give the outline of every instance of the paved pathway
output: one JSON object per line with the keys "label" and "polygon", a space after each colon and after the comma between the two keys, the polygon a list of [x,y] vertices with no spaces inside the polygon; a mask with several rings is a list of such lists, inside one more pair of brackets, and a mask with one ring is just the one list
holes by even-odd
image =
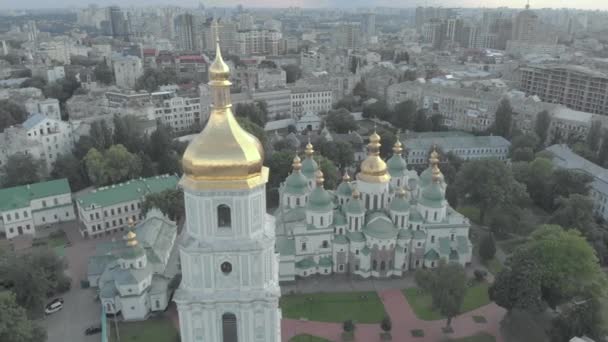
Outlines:
{"label": "paved pathway", "polygon": [[[393,341],[404,342],[440,341],[445,337],[458,338],[473,335],[479,332],[485,331],[497,337],[496,342],[503,342],[499,334],[500,321],[504,315],[505,311],[493,303],[461,315],[452,320],[453,333],[446,335],[440,329],[445,326],[446,320],[428,321],[419,320],[414,313],[401,291],[397,289],[379,291],[379,294],[392,321],[393,325],[392,335]],[[282,324],[282,342],[287,342],[294,336],[301,334],[309,334],[319,336],[332,341],[340,341],[342,330],[341,323],[329,323],[283,319]],[[363,342],[372,342],[379,341],[380,328],[378,324],[357,324],[356,329],[356,341]],[[411,337],[410,329],[424,329],[424,338]],[[484,316],[488,322],[483,324],[475,323],[472,317],[477,315]]]}

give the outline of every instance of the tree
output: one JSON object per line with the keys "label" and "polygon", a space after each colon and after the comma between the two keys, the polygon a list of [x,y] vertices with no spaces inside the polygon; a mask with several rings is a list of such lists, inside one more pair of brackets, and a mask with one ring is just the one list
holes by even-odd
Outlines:
{"label": "tree", "polygon": [[542,148],[547,141],[548,136],[548,132],[551,122],[551,117],[547,110],[542,110],[537,116],[535,122],[534,130],[539,140],[539,144]]}
{"label": "tree", "polygon": [[35,158],[30,154],[17,153],[8,157],[5,164],[0,169],[4,175],[3,186],[6,187],[10,187],[28,184],[36,183],[42,180],[42,171],[44,167],[43,163]]}
{"label": "tree", "polygon": [[561,197],[568,197],[573,194],[588,195],[590,190],[591,184],[593,181],[593,177],[586,173],[578,170],[573,170],[558,168],[553,171],[552,178],[552,188],[551,190],[553,198],[557,199]]}
{"label": "tree", "polygon": [[513,137],[512,142],[510,148],[510,153],[512,161],[532,161],[534,158],[534,151],[535,153],[540,145],[539,139],[536,135],[532,134],[524,134]]}
{"label": "tree", "polygon": [[324,175],[324,187],[328,189],[334,189],[337,187],[340,176],[339,172],[336,166],[332,161],[328,159],[323,157],[319,157],[319,166]]}
{"label": "tree", "polygon": [[146,196],[141,210],[146,213],[153,208],[157,208],[170,219],[174,221],[178,221],[185,215],[184,202],[184,195],[182,189],[170,189],[157,193],[152,193]]}
{"label": "tree", "polygon": [[479,254],[482,259],[482,260],[486,261],[490,260],[494,257],[496,252],[496,248],[495,241],[491,233],[489,233],[482,239],[479,248]]}
{"label": "tree", "polygon": [[297,129],[295,125],[293,124],[289,124],[287,128],[288,133],[295,133],[293,134],[297,133]]}
{"label": "tree", "polygon": [[397,104],[394,109],[393,113],[393,117],[391,121],[394,125],[403,130],[409,130],[413,128],[415,119],[417,106],[414,101],[410,100],[406,100]]}
{"label": "tree", "polygon": [[300,79],[302,75],[302,71],[299,66],[298,66],[294,64],[290,64],[282,67],[284,71],[285,69],[286,75],[286,79],[287,83],[294,83],[299,79]]}
{"label": "tree", "polygon": [[415,81],[417,78],[417,72],[414,70],[406,70],[403,75],[403,80],[406,81]]}
{"label": "tree", "polygon": [[46,85],[42,90],[43,94],[48,98],[53,98],[58,99],[63,106],[67,100],[72,97],[74,93],[80,86],[80,82],[77,81],[74,76],[68,76],[68,77]]}
{"label": "tree", "polygon": [[21,57],[18,55],[13,53],[9,53],[0,57],[1,60],[5,60],[7,62],[11,65],[17,65],[21,63]]}
{"label": "tree", "polygon": [[428,123],[430,126],[430,130],[433,131],[443,131],[447,130],[447,128],[443,123],[443,117],[441,114],[437,113],[432,115],[428,121]]}
{"label": "tree", "polygon": [[362,98],[367,98],[367,91],[364,78],[362,80],[357,83],[353,89],[353,95],[355,96],[359,96]]}
{"label": "tree", "polygon": [[381,324],[381,328],[383,331],[388,333],[389,332],[392,330],[392,324],[391,320],[389,316],[385,316],[382,321]]}
{"label": "tree", "polygon": [[5,128],[24,122],[27,118],[28,114],[23,107],[22,107],[10,100],[0,100],[0,132],[4,131]]}
{"label": "tree", "polygon": [[433,125],[429,121],[424,110],[425,109],[419,109],[416,113],[415,117],[414,122],[413,130],[417,132],[425,132],[430,131],[432,127],[430,126]]}
{"label": "tree", "polygon": [[508,99],[503,99],[500,103],[497,110],[495,114],[495,119],[494,123],[492,127],[492,131],[495,135],[499,135],[507,139],[510,139],[512,130],[513,120],[512,118],[513,112],[512,108]]}
{"label": "tree", "polygon": [[602,140],[598,154],[597,160],[597,164],[605,168],[608,164],[608,130],[604,129],[603,132],[602,136]]}
{"label": "tree", "polygon": [[559,225],[563,227],[576,229],[583,233],[586,233],[594,227],[593,207],[593,203],[592,199],[586,196],[578,194],[573,194],[567,197],[561,197],[557,200],[558,208],[553,214],[550,220],[551,223]]}
{"label": "tree", "polygon": [[92,146],[99,150],[104,150],[110,147],[113,143],[113,134],[111,129],[105,120],[97,120],[92,123],[89,132],[90,140],[93,144]]}
{"label": "tree", "polygon": [[354,151],[351,144],[346,142],[338,141],[339,142],[331,141],[324,141],[318,145],[318,149],[320,154],[332,161],[338,165],[342,168],[350,166],[354,163]]}
{"label": "tree", "polygon": [[358,130],[359,127],[353,116],[345,109],[341,109],[337,110],[331,111],[327,114],[326,123],[329,129],[334,132],[343,134]]}
{"label": "tree", "polygon": [[595,120],[597,121],[593,121],[589,130],[587,137],[587,145],[589,149],[593,152],[597,152],[598,151],[599,145],[601,138],[602,125],[601,121]]}
{"label": "tree", "polygon": [[517,181],[513,176],[512,172],[502,161],[495,159],[487,159],[483,160],[476,160],[465,163],[456,176],[456,180],[453,186],[460,195],[460,199],[470,202],[479,206],[480,212],[480,220],[483,221],[487,212],[492,209],[498,207],[503,207],[514,206],[524,201],[527,197],[525,186]]}
{"label": "tree", "polygon": [[60,154],[57,158],[54,164],[53,169],[51,172],[51,177],[55,179],[63,178],[67,178],[69,182],[71,190],[75,192],[87,187],[89,184],[83,165],[80,160],[71,154]]}
{"label": "tree", "polygon": [[248,118],[253,123],[263,128],[268,120],[267,104],[263,101],[257,101],[253,103],[240,103],[235,106],[235,116],[240,117]]}
{"label": "tree", "polygon": [[355,325],[353,321],[351,320],[347,320],[343,322],[343,330],[348,333],[353,332],[355,329]]}
{"label": "tree", "polygon": [[113,81],[113,72],[105,62],[101,62],[95,67],[94,72],[95,80],[103,84],[108,85],[112,83]]}
{"label": "tree", "polygon": [[102,153],[93,148],[88,152],[84,159],[85,164],[89,178],[94,185],[98,186],[117,183],[138,177],[141,173],[142,163],[137,154],[130,153],[124,146],[120,145],[113,145]]}
{"label": "tree", "polygon": [[591,298],[566,304],[564,309],[562,309],[558,316],[553,319],[550,333],[552,337],[552,341],[561,342],[568,342],[574,337],[587,336],[599,340],[606,334],[607,328],[603,315],[600,301],[596,298]]}
{"label": "tree", "polygon": [[378,101],[374,103],[366,106],[365,106],[362,113],[363,117],[368,118],[375,118],[381,120],[390,120],[390,111],[385,101]]}
{"label": "tree", "polygon": [[288,175],[291,170],[292,166],[292,161],[294,157],[294,153],[287,151],[282,151],[271,154],[265,164],[269,167],[269,177],[268,190],[278,188],[281,182],[283,182]]}
{"label": "tree", "polygon": [[113,133],[113,144],[120,144],[126,147],[131,153],[136,153],[142,150],[145,146],[143,140],[141,132],[140,132],[138,120],[136,116],[130,115],[120,116],[116,114],[113,118],[113,124],[114,128]]}
{"label": "tree", "polygon": [[433,278],[431,289],[431,294],[433,306],[439,310],[441,314],[447,317],[447,321],[446,325],[450,327],[452,318],[458,314],[462,305],[466,291],[466,274],[464,269],[460,264],[454,263],[448,263],[440,262],[439,266],[431,271]]}
{"label": "tree", "polygon": [[269,60],[264,60],[260,62],[258,66],[260,68],[265,68],[274,69],[278,68],[277,64],[273,61]]}
{"label": "tree", "polygon": [[141,90],[143,89],[149,92],[153,92],[159,89],[160,86],[164,85],[173,84],[177,83],[177,75],[174,69],[169,68],[158,70],[150,68],[144,69],[144,74],[137,79],[135,87],[136,90]]}
{"label": "tree", "polygon": [[396,141],[396,137],[394,133],[389,130],[382,128],[377,128],[377,134],[381,136],[381,141],[380,154],[382,158],[387,158],[393,154],[392,150],[394,145]]}
{"label": "tree", "polygon": [[38,76],[35,76],[31,78],[27,80],[26,80],[20,84],[20,88],[27,88],[31,87],[40,89],[40,90],[44,89],[47,83],[46,80]]}
{"label": "tree", "polygon": [[553,164],[549,159],[543,158],[537,158],[529,163],[522,162],[514,163],[512,168],[515,179],[520,182],[526,185],[527,190],[530,197],[535,203],[543,208],[547,209],[551,207],[553,203],[553,200],[551,192],[551,184],[553,173]]}
{"label": "tree", "polygon": [[84,161],[87,172],[88,179],[95,185],[100,186],[108,183],[107,177],[105,169],[105,162],[103,154],[95,148],[91,148],[88,152],[84,158]]}
{"label": "tree", "polygon": [[26,312],[16,301],[15,296],[13,293],[7,291],[3,292],[0,292],[0,340],[7,342],[44,342],[47,338],[45,330],[27,317]]}

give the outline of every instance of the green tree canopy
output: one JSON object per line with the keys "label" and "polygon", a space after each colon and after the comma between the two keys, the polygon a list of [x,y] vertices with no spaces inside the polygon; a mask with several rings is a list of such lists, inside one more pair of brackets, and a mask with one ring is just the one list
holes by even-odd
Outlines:
{"label": "green tree canopy", "polygon": [[112,83],[113,81],[113,72],[105,62],[99,62],[101,63],[97,64],[94,70],[94,74],[96,81],[97,81],[103,84],[108,85]]}
{"label": "green tree canopy", "polygon": [[595,120],[597,121],[593,121],[589,130],[587,137],[587,145],[589,149],[593,152],[597,152],[598,150],[601,138],[602,129],[602,125],[601,121]]}
{"label": "green tree canopy", "polygon": [[282,67],[284,71],[285,69],[286,75],[286,82],[289,83],[294,83],[299,79],[300,79],[302,75],[302,71],[299,66],[298,66],[294,64],[290,64]]}
{"label": "green tree canopy", "polygon": [[96,186],[118,183],[130,179],[138,177],[141,173],[142,163],[137,154],[130,153],[123,145],[113,145],[102,153],[93,148],[88,152],[84,159],[85,164],[89,178]]}
{"label": "green tree canopy", "polygon": [[0,132],[4,131],[5,128],[22,123],[26,120],[28,115],[24,108],[10,100],[0,100]]}
{"label": "green tree canopy", "polygon": [[136,90],[145,90],[149,92],[153,92],[158,90],[160,86],[164,85],[173,84],[177,84],[177,75],[174,69],[169,68],[158,70],[150,68],[144,69],[144,74],[137,79],[135,86]]}
{"label": "green tree canopy", "polygon": [[60,154],[57,158],[54,164],[53,169],[51,172],[51,177],[55,179],[63,178],[67,178],[69,182],[71,190],[75,192],[87,187],[90,184],[84,171],[84,164],[72,154]]}
{"label": "green tree canopy", "polygon": [[414,101],[410,100],[406,100],[397,104],[394,109],[393,114],[392,123],[402,130],[409,130],[413,129],[415,119],[417,110],[417,107]]}
{"label": "green tree canopy", "polygon": [[352,116],[348,110],[342,108],[337,110],[333,110],[328,113],[326,119],[326,123],[329,129],[334,132],[343,134],[358,130],[359,127],[353,116]]}
{"label": "green tree canopy", "polygon": [[510,140],[513,126],[513,112],[512,108],[508,99],[503,99],[500,103],[495,114],[495,119],[494,123],[492,127],[492,131],[495,135],[499,135]]}
{"label": "green tree canopy", "polygon": [[544,110],[539,113],[538,114],[535,121],[534,131],[538,139],[538,146],[542,147],[547,141],[548,137],[548,133],[551,122],[551,117],[548,111]]}
{"label": "green tree canopy", "polygon": [[318,145],[318,149],[321,154],[332,161],[336,164],[343,168],[350,166],[354,163],[354,151],[352,145],[346,142],[338,141],[340,142],[330,141],[332,142],[324,141]]}
{"label": "green tree canopy", "polygon": [[462,305],[466,291],[466,274],[464,269],[460,264],[454,263],[446,263],[441,261],[438,267],[425,271],[428,274],[424,276],[418,276],[425,285],[430,293],[432,298],[433,307],[438,309],[443,315],[447,317],[447,326],[450,326],[452,318],[458,314]]}
{"label": "green tree canopy", "polygon": [[2,183],[4,187],[10,187],[27,184],[36,183],[42,180],[42,174],[45,167],[42,161],[36,159],[30,154],[17,153],[8,157],[5,164],[0,169],[2,174],[4,175]]}
{"label": "green tree canopy", "polygon": [[142,208],[143,212],[146,213],[153,208],[157,208],[170,219],[174,221],[179,221],[185,215],[184,202],[184,195],[182,189],[169,189],[158,193],[152,193],[146,196]]}
{"label": "green tree canopy", "polygon": [[234,111],[236,116],[239,117],[247,118],[253,123],[263,128],[268,120],[267,104],[263,101],[257,101],[253,103],[238,103],[235,107]]}
{"label": "green tree canopy", "polygon": [[26,312],[16,301],[15,296],[10,292],[6,291],[4,292],[0,292],[0,340],[6,342],[44,342],[47,338],[45,330],[27,317]]}

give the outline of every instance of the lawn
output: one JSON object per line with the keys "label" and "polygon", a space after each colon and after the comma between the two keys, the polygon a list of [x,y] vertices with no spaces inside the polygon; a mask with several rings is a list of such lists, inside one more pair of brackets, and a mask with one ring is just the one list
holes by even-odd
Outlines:
{"label": "lawn", "polygon": [[[430,294],[424,293],[418,288],[413,287],[402,290],[408,302],[419,319],[426,320],[436,320],[445,318],[437,311],[432,309],[432,299]],[[488,304],[490,302],[487,291],[489,286],[487,283],[483,282],[467,288],[467,291],[461,309],[461,313],[467,312]]]}
{"label": "lawn", "polygon": [[294,336],[293,338],[288,341],[290,342],[331,342],[331,341],[318,337],[306,334],[302,334],[300,335]]}
{"label": "lawn", "polygon": [[381,321],[385,315],[384,307],[381,301],[375,292],[351,292],[347,293],[326,293],[312,294],[292,295],[282,296],[280,300],[280,306],[282,311],[283,317],[294,319],[306,319],[314,321],[331,322],[342,322],[350,319],[360,323],[377,323]]}
{"label": "lawn", "polygon": [[448,342],[494,342],[496,341],[495,337],[486,333],[480,333],[475,335],[474,335],[457,339],[449,339]]}
{"label": "lawn", "polygon": [[[121,342],[174,342],[179,341],[179,336],[177,331],[170,320],[163,318],[152,318],[145,321],[133,322],[123,322],[119,323],[119,333]],[[109,342],[116,342],[116,335],[113,322],[109,321],[108,320],[107,325],[109,332]]]}
{"label": "lawn", "polygon": [[485,265],[489,272],[490,272],[494,275],[496,275],[502,270],[503,266],[501,262],[495,258],[483,262],[484,266]]}

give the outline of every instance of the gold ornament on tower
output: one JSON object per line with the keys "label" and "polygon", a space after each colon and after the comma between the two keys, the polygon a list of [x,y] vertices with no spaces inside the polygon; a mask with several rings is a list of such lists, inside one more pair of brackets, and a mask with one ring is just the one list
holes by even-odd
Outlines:
{"label": "gold ornament on tower", "polygon": [[361,164],[361,172],[356,176],[359,180],[370,183],[384,183],[390,181],[390,176],[387,171],[387,165],[380,157],[381,137],[375,132],[369,137],[368,152],[368,156]]}
{"label": "gold ornament on tower", "polygon": [[228,66],[223,60],[218,39],[216,46],[216,56],[209,69],[210,84],[212,100],[212,108],[208,122],[202,132],[196,136],[185,151],[182,161],[184,176],[181,181],[181,185],[187,188],[195,190],[231,189],[250,189],[266,183],[268,179],[268,168],[263,167],[264,151],[262,146],[258,139],[243,129],[238,123],[231,110],[230,87],[230,70]]}

